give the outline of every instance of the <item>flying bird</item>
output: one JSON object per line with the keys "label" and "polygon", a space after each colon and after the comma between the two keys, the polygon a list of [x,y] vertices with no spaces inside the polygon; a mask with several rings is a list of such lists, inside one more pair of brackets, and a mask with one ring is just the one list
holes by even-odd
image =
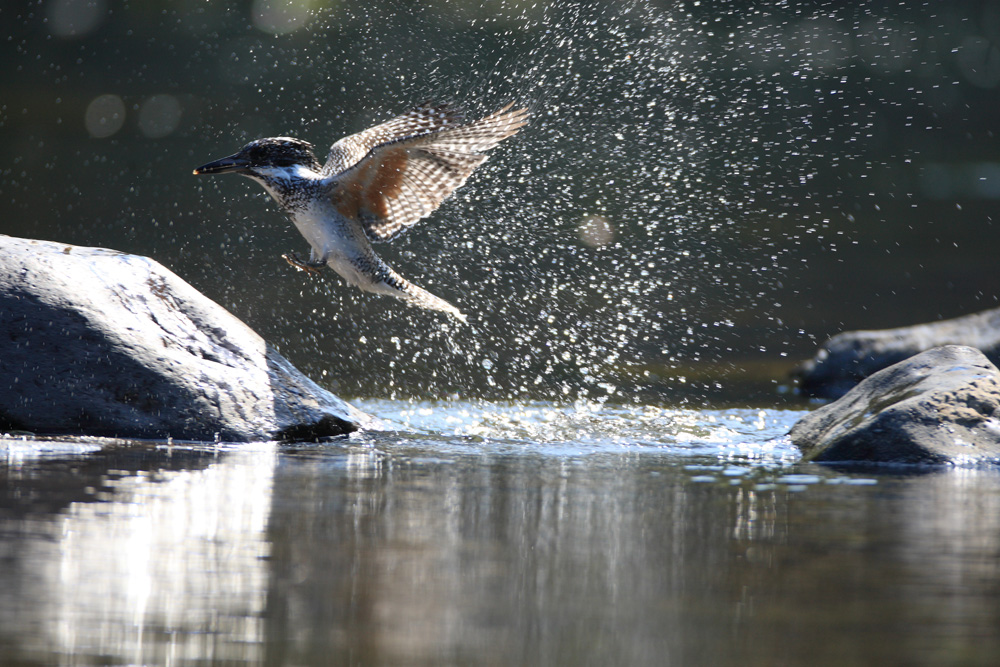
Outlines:
{"label": "flying bird", "polygon": [[339,139],[331,148],[325,164],[320,164],[310,143],[289,137],[262,138],[248,143],[236,153],[194,169],[194,175],[239,173],[261,184],[287,214],[311,247],[308,261],[290,252],[282,256],[294,267],[315,273],[326,264],[349,283],[369,292],[394,296],[412,305],[443,312],[464,322],[466,318],[455,306],[404,279],[376,254],[371,242],[388,242],[434,211],[486,158],[486,153],[527,124],[528,109],[512,109],[513,103],[481,119],[466,123],[461,112],[451,105],[426,103],[413,110],[361,132]]}

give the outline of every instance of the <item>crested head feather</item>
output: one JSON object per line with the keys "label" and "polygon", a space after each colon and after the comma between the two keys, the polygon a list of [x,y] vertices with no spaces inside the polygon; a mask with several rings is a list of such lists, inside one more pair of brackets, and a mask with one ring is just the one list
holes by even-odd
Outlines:
{"label": "crested head feather", "polygon": [[243,147],[238,154],[242,158],[246,159],[251,167],[286,167],[300,164],[317,171],[322,167],[315,155],[313,145],[306,141],[289,137],[270,137],[255,140],[250,142]]}

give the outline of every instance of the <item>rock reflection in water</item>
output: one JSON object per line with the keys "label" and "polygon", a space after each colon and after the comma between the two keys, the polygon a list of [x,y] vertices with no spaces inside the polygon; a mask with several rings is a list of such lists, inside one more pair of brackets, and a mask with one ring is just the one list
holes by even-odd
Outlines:
{"label": "rock reflection in water", "polygon": [[48,664],[103,662],[135,664],[176,664],[208,658],[259,661],[262,648],[268,548],[264,535],[270,508],[275,445],[262,445],[219,456],[202,452],[168,451],[110,452],[93,460],[43,461],[0,470],[4,489],[28,491],[25,495],[53,498],[65,493],[66,506],[54,512],[40,512],[37,502],[26,506],[13,500],[20,493],[7,493],[0,515],[0,529],[4,537],[4,566],[0,572],[0,640],[5,648],[0,654],[0,663]]}
{"label": "rock reflection in water", "polygon": [[822,664],[993,665],[1000,659],[1000,605],[1000,473],[995,469],[901,469],[881,474],[878,485],[857,494],[834,485],[822,485],[786,502],[776,540],[762,551],[770,567],[742,572],[745,606],[753,615],[740,621],[742,652],[755,658],[755,664]]}

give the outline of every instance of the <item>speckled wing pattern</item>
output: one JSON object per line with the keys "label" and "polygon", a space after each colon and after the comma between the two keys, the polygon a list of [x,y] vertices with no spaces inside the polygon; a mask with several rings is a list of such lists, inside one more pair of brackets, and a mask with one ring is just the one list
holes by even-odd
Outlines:
{"label": "speckled wing pattern", "polygon": [[527,123],[528,110],[511,110],[513,103],[488,116],[464,125],[460,114],[450,106],[425,104],[417,109],[357,134],[345,137],[334,144],[323,172],[335,180],[330,194],[333,204],[343,216],[360,221],[369,238],[374,241],[388,241],[436,209],[445,198],[464,183],[478,165],[485,160],[487,151],[514,134]]}

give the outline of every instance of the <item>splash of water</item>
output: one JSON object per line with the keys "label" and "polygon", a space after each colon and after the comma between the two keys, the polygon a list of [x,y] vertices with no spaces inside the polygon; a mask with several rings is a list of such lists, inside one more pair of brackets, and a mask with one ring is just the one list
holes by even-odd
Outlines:
{"label": "splash of water", "polygon": [[667,409],[651,406],[622,406],[583,401],[570,405],[557,405],[547,402],[503,403],[448,402],[363,400],[359,407],[383,417],[388,429],[379,433],[360,433],[353,439],[379,447],[389,443],[435,448],[440,452],[468,453],[476,451],[525,453],[563,456],[615,454],[626,452],[676,455],[689,462],[693,457],[703,458],[715,465],[736,459],[753,465],[774,466],[798,460],[800,454],[785,435],[801,413],[794,411],[733,409],[723,411]]}
{"label": "splash of water", "polygon": [[[406,277],[454,302],[471,317],[465,328],[334,285],[314,284],[286,300],[314,305],[310,325],[285,338],[287,352],[309,371],[348,395],[402,395],[603,400],[643,374],[651,362],[668,369],[762,346],[739,336],[780,327],[770,296],[798,239],[822,229],[835,204],[823,211],[811,198],[810,182],[820,174],[827,146],[847,124],[854,138],[870,130],[871,114],[838,105],[845,54],[837,41],[836,14],[804,13],[783,4],[748,9],[740,3],[685,3],[663,10],[648,3],[500,2],[481,9],[444,2],[425,8],[345,8],[312,24],[306,41],[284,55],[300,69],[324,82],[302,106],[312,134],[353,131],[426,99],[449,99],[470,104],[473,113],[486,113],[513,99],[532,107],[532,125],[502,147],[436,215],[382,253]],[[335,95],[358,103],[333,120],[325,101]],[[331,36],[354,30],[364,37],[341,49]],[[276,94],[288,81],[262,81],[261,95]]]}

